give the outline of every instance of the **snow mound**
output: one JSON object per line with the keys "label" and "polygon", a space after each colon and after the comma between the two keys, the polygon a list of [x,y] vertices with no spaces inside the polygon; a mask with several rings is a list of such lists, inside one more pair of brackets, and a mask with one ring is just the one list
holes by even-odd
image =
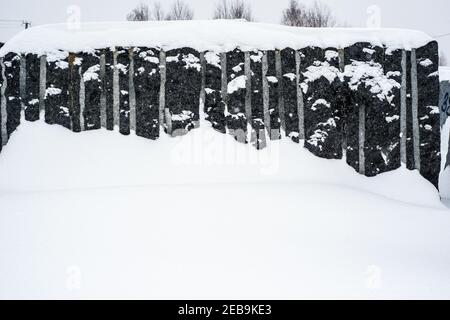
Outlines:
{"label": "snow mound", "polygon": [[320,160],[290,141],[272,142],[267,150],[257,151],[250,146],[236,143],[233,138],[203,127],[184,137],[176,138],[163,137],[157,142],[102,130],[75,134],[59,126],[26,122],[19,127],[0,156],[0,299],[13,299],[276,299],[448,299],[450,295],[450,234],[450,213],[440,203],[435,188],[417,173],[402,169],[373,178],[366,178],[354,172],[342,161]]}
{"label": "snow mound", "polygon": [[306,183],[332,185],[377,195],[388,199],[425,206],[441,207],[438,191],[415,171],[409,171],[404,168],[372,178],[359,175],[342,160],[330,160],[318,158],[299,145],[288,140],[274,141],[264,150],[257,150],[250,145],[239,144],[229,135],[224,135],[214,131],[211,127],[205,125],[183,137],[173,138],[163,135],[157,142],[134,136],[124,136],[117,132],[102,130],[90,131],[77,134],[58,126],[50,126],[40,121],[35,123],[23,122],[18,128],[0,155],[0,192],[30,192],[56,190],[167,185],[204,184],[287,183]]}
{"label": "snow mound", "polygon": [[0,57],[10,52],[49,54],[57,49],[77,52],[116,46],[135,46],[160,47],[166,50],[184,47],[190,47],[200,51],[209,50],[219,52],[230,51],[239,46],[242,50],[258,49],[263,50],[282,49],[288,47],[299,49],[309,46],[342,48],[358,42],[369,42],[374,45],[384,45],[390,48],[399,48],[408,49],[421,47],[434,39],[420,31],[396,29],[318,28],[304,28],[290,27],[272,24],[246,22],[241,20],[213,20],[207,21],[195,20],[193,21],[131,22],[87,23],[78,24],[68,23],[37,26],[23,31],[7,42],[0,52]]}

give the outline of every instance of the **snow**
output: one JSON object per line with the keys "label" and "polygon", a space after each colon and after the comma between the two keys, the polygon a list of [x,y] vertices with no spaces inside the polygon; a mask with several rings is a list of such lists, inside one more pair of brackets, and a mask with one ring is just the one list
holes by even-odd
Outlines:
{"label": "snow", "polygon": [[316,107],[320,105],[323,105],[328,108],[331,108],[331,105],[327,100],[323,99],[317,99],[313,104],[311,108],[314,111],[318,110],[317,109]]}
{"label": "snow", "polygon": [[366,48],[365,49],[364,47],[363,52],[370,54],[368,55],[373,55],[376,51],[372,49]]}
{"label": "snow", "polygon": [[389,116],[385,118],[387,123],[392,123],[392,122],[400,120],[400,116],[396,115],[390,117]]}
{"label": "snow", "polygon": [[56,49],[78,52],[82,51],[89,52],[95,49],[117,46],[136,46],[159,47],[169,50],[174,48],[189,47],[202,51],[226,52],[238,47],[247,52],[256,49],[263,50],[282,49],[288,47],[299,49],[309,46],[342,48],[358,42],[368,42],[374,45],[384,45],[392,49],[404,48],[405,49],[418,48],[433,40],[430,36],[418,31],[398,29],[330,28],[300,28],[271,24],[246,22],[241,20],[196,20],[192,21],[134,22],[112,22],[82,23],[78,27],[70,23],[66,24],[52,24],[33,27],[23,31],[10,40],[0,50],[0,57],[10,52],[46,54],[50,57],[59,54]]}
{"label": "snow", "polygon": [[87,69],[86,71],[83,75],[83,81],[86,82],[99,79],[100,65],[95,65]]}
{"label": "snow", "polygon": [[192,119],[192,112],[188,111],[182,111],[182,113],[180,114],[176,114],[171,116],[171,119],[174,121],[185,121],[191,119]]}
{"label": "snow", "polygon": [[244,75],[242,75],[235,78],[228,83],[228,88],[227,90],[228,94],[231,94],[239,90],[240,89],[245,89],[246,87],[246,81],[247,77]]}
{"label": "snow", "polygon": [[450,211],[441,204],[437,191],[418,172],[401,169],[372,178],[361,176],[342,161],[319,159],[288,139],[271,142],[266,150],[256,151],[252,146],[237,143],[232,136],[219,134],[204,124],[184,137],[170,138],[164,135],[158,142],[101,130],[76,134],[58,126],[51,126],[40,121],[22,123],[0,155],[0,298],[168,298],[189,299],[370,298],[450,298],[450,233]]}
{"label": "snow", "polygon": [[222,68],[221,67],[220,61],[221,63],[220,57],[218,54],[211,52],[206,52],[204,56],[207,63],[212,65],[218,68]]}
{"label": "snow", "polygon": [[439,69],[439,73],[440,81],[450,81],[450,67],[440,67]]}
{"label": "snow", "polygon": [[430,109],[430,114],[440,114],[439,107],[437,106],[426,106],[427,109]]}
{"label": "snow", "polygon": [[428,67],[434,64],[433,63],[430,59],[426,58],[428,59],[423,60],[419,62],[421,66],[426,67]]}
{"label": "snow", "polygon": [[350,78],[349,83],[350,90],[357,90],[360,84],[364,83],[365,87],[370,88],[371,93],[376,94],[379,100],[387,100],[391,103],[394,96],[391,91],[395,88],[400,88],[401,84],[391,78],[391,76],[400,75],[400,72],[389,72],[385,75],[381,64],[373,62],[352,61],[351,65],[346,65],[345,67],[344,76]]}
{"label": "snow", "polygon": [[288,78],[291,82],[295,80],[296,79],[296,75],[293,73],[287,73],[283,75],[285,76],[284,77]]}
{"label": "snow", "polygon": [[255,63],[259,63],[262,62],[263,54],[262,52],[257,52],[257,54],[250,55],[250,59]]}
{"label": "snow", "polygon": [[341,72],[335,67],[330,65],[328,61],[323,62],[315,61],[314,65],[308,67],[306,72],[303,73],[305,78],[301,85],[303,92],[307,94],[309,86],[308,83],[314,82],[322,77],[324,77],[328,80],[330,84],[334,81],[336,77],[341,77]]}
{"label": "snow", "polygon": [[337,51],[332,50],[328,50],[325,52],[325,56],[326,60],[330,61],[334,59],[338,58],[339,54]]}
{"label": "snow", "polygon": [[46,91],[45,95],[48,96],[48,95],[50,96],[57,95],[61,94],[62,90],[58,88],[52,87],[50,87],[46,89]]}
{"label": "snow", "polygon": [[326,139],[328,136],[328,132],[325,131],[320,129],[316,129],[318,130],[315,130],[314,134],[310,136],[310,139],[306,142],[316,147],[318,147],[319,146],[320,150],[322,150],[322,147],[320,146],[319,145],[319,143],[324,143]]}

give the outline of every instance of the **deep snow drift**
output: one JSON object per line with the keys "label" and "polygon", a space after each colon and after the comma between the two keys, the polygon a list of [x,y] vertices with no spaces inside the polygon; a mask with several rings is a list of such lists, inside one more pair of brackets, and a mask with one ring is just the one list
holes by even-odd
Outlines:
{"label": "deep snow drift", "polygon": [[373,45],[385,46],[394,49],[408,49],[422,47],[434,39],[420,31],[399,29],[339,28],[306,28],[290,27],[273,24],[247,22],[242,20],[196,20],[191,21],[131,22],[73,23],[46,25],[34,27],[23,31],[6,43],[4,47],[0,49],[0,57],[10,52],[45,54],[53,53],[57,49],[75,52],[86,51],[114,46],[135,46],[158,47],[168,50],[176,48],[188,47],[201,51],[207,51],[226,52],[238,47],[245,51],[254,49],[267,50],[290,48],[299,49],[311,46],[326,48],[330,47],[341,48],[352,45],[358,42],[369,42]]}
{"label": "deep snow drift", "polygon": [[417,173],[402,169],[370,179],[357,174],[342,161],[320,160],[289,140],[271,143],[269,149],[258,152],[252,147],[236,143],[232,137],[214,132],[209,127],[195,130],[185,137],[171,139],[165,136],[156,142],[102,130],[75,134],[61,127],[27,122],[20,126],[0,156],[0,298],[327,298],[450,298],[450,211],[440,203],[437,190]]}

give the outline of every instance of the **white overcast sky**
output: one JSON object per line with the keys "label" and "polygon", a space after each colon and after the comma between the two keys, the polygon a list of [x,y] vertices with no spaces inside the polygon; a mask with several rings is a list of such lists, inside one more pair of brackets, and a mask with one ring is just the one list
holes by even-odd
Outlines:
{"label": "white overcast sky", "polygon": [[[346,23],[354,27],[366,27],[368,18],[367,9],[372,5],[377,5],[380,9],[381,27],[389,27],[415,29],[423,31],[433,36],[450,33],[450,0],[325,0],[321,0],[330,6],[341,23]],[[35,25],[49,23],[65,22],[67,17],[67,8],[71,5],[78,5],[81,10],[81,22],[94,21],[112,21],[125,20],[126,14],[141,0],[6,0],[0,0],[0,20],[7,19],[29,20]],[[254,15],[257,21],[273,23],[279,23],[282,9],[286,7],[290,0],[245,0],[252,5]],[[217,0],[189,0],[188,2],[194,10],[196,19],[210,19]],[[21,30],[19,24],[0,22],[0,41],[5,41]],[[438,38],[442,49],[450,60],[450,36]],[[159,2],[165,7],[169,7],[173,0],[163,0]],[[301,2],[309,3],[313,0],[301,0]],[[148,0],[144,0],[143,2],[152,3]]]}

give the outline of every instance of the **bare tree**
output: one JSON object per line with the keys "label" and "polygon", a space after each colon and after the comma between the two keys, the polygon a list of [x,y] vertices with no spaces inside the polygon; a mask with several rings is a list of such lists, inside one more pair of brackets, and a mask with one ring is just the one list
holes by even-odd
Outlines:
{"label": "bare tree", "polygon": [[175,1],[172,6],[170,11],[166,18],[168,20],[192,20],[194,16],[194,13],[190,6],[186,3],[181,0],[175,0]]}
{"label": "bare tree", "polygon": [[149,8],[147,4],[141,3],[140,3],[128,14],[126,18],[127,18],[128,21],[148,21],[149,19]]}
{"label": "bare tree", "polygon": [[336,26],[336,20],[330,8],[325,4],[319,1],[314,2],[312,6],[308,7],[302,4],[299,4],[298,0],[291,0],[288,8],[283,11],[282,24],[291,26],[304,27],[313,27],[317,28],[322,27],[332,27]]}
{"label": "bare tree", "polygon": [[246,4],[243,0],[222,0],[216,4],[216,7],[214,12],[213,19],[243,19],[249,21],[253,21],[252,11],[250,5]]}
{"label": "bare tree", "polygon": [[131,11],[127,16],[127,20],[132,21],[147,21],[151,20],[156,21],[165,20],[166,18],[164,12],[160,3],[158,2],[154,2],[152,8],[150,9],[148,5],[144,3],[142,3],[138,4],[136,8]]}
{"label": "bare tree", "polygon": [[160,2],[155,2],[151,11],[150,14],[149,18],[154,21],[157,21],[166,20],[164,11],[162,7]]}
{"label": "bare tree", "polygon": [[299,4],[297,0],[291,0],[289,4],[289,7],[283,11],[282,24],[290,26],[304,26],[305,23],[307,19],[307,10],[305,5],[301,4]]}
{"label": "bare tree", "polygon": [[309,25],[316,28],[323,27],[334,27],[336,24],[336,20],[333,15],[330,8],[325,4],[316,0],[313,5],[309,10]]}

